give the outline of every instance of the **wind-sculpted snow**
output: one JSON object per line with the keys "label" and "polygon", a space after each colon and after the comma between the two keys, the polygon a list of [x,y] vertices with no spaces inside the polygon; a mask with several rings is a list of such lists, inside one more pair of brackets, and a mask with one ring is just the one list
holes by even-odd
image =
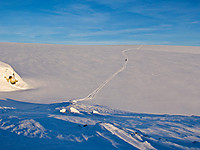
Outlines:
{"label": "wind-sculpted snow", "polygon": [[[47,104],[43,104],[27,103],[9,99],[5,100],[0,100],[0,104],[1,108],[13,108],[11,109],[0,109],[0,140],[1,148],[12,149],[13,144],[17,142],[16,149],[33,149],[34,146],[38,149],[104,149],[181,149],[200,149],[200,117],[196,116],[161,115],[145,114],[139,114],[113,109],[98,105],[90,104],[85,102],[71,103],[67,102],[63,103]],[[79,114],[68,111],[64,112],[60,112],[61,109],[71,110],[72,107],[80,112]],[[96,114],[92,113],[95,111],[99,112]]]}
{"label": "wind-sculpted snow", "polygon": [[132,134],[132,136],[128,133],[123,130],[118,128],[111,124],[107,123],[102,123],[102,126],[113,134],[125,141],[130,144],[134,147],[138,148],[139,149],[145,150],[149,149],[153,149],[151,150],[156,149],[150,145],[152,144],[150,144],[146,141],[142,141],[144,140],[139,136],[139,139],[138,136],[135,136],[135,138]]}
{"label": "wind-sculpted snow", "polygon": [[28,137],[33,137],[46,138],[45,131],[44,127],[40,125],[41,124],[32,119],[28,120],[21,120],[14,116],[15,117],[11,116],[8,116],[10,117],[6,117],[2,119],[1,120],[0,128],[4,130],[9,130],[11,132],[15,133],[19,135],[21,135],[21,134]]}

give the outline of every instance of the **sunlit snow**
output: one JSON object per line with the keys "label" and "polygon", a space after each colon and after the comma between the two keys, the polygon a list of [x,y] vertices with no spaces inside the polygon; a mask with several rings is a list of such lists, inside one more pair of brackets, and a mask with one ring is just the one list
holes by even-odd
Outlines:
{"label": "sunlit snow", "polygon": [[61,45],[29,44],[0,43],[0,144],[3,149],[143,149],[200,149],[200,116],[199,108],[200,104],[200,47],[162,46],[139,45],[113,46],[83,46]]}

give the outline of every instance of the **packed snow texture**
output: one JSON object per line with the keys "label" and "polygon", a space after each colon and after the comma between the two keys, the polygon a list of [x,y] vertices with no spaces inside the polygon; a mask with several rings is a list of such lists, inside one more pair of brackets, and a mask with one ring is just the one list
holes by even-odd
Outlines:
{"label": "packed snow texture", "polygon": [[[0,99],[10,98],[15,100],[38,103],[53,103],[80,99],[85,97],[96,89],[123,66],[126,61],[127,63],[126,69],[119,73],[102,88],[97,94],[95,98],[92,102],[114,108],[136,112],[157,113],[199,115],[200,113],[199,109],[200,103],[199,99],[200,95],[200,47],[162,46],[151,46],[145,45],[138,49],[139,45],[115,46],[83,46],[61,45],[29,44],[0,43],[0,61],[12,66],[26,83],[31,86],[30,90],[18,92],[0,92]],[[125,60],[122,51],[127,49],[131,49],[125,53],[129,59]]]}

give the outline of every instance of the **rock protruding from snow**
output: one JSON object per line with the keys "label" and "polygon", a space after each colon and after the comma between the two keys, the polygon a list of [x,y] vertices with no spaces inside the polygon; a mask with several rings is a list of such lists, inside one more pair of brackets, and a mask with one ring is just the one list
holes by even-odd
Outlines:
{"label": "rock protruding from snow", "polygon": [[6,92],[20,90],[28,89],[29,87],[21,78],[13,69],[10,65],[7,64],[0,61],[0,92],[3,91],[1,92]]}

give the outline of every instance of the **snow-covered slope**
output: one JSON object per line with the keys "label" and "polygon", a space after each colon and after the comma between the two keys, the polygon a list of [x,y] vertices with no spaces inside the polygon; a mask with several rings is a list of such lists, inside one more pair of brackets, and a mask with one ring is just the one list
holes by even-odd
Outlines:
{"label": "snow-covered slope", "polygon": [[[0,125],[0,144],[2,149],[37,149],[41,150],[48,149],[103,149],[134,149],[149,150],[156,149],[169,150],[174,149],[178,150],[185,149],[200,149],[200,117],[196,116],[161,115],[141,114],[127,112],[109,108],[98,105],[92,105],[85,102],[80,102],[73,104],[68,102],[64,103],[50,104],[38,104],[21,102],[8,99],[0,101]],[[73,108],[79,111],[81,113],[59,112],[64,109],[69,110]],[[98,111],[98,114],[93,114],[92,111]]]}
{"label": "snow-covered slope", "polygon": [[[29,44],[0,43],[0,149],[93,149],[139,149],[143,150],[158,149],[166,150],[171,149],[200,149],[200,121],[199,112],[200,100],[200,47],[155,46],[136,45],[130,46],[84,46]],[[151,113],[162,113],[157,115]],[[144,114],[146,112],[151,114]],[[172,115],[165,115],[163,113]]]}
{"label": "snow-covered slope", "polygon": [[[0,62],[0,92],[6,92],[20,90],[24,90],[29,88],[29,87],[21,78],[13,69],[11,66],[2,62]],[[10,80],[9,78],[10,76]]]}
{"label": "snow-covered slope", "polygon": [[124,53],[128,59],[126,69],[120,72],[101,89],[93,101],[99,104],[106,105],[115,108],[137,112],[157,113],[184,114],[200,114],[199,108],[200,104],[199,98],[200,96],[200,47],[162,46],[151,46],[145,45],[140,48],[140,45],[114,46],[83,46],[61,45],[29,44],[0,43],[0,61],[4,62],[12,66],[20,75],[27,84],[31,86],[34,90],[29,90],[22,92],[0,93],[0,99],[9,98],[22,101],[41,103],[52,103],[84,98],[96,89],[123,67],[125,60],[122,51],[130,49]]}

